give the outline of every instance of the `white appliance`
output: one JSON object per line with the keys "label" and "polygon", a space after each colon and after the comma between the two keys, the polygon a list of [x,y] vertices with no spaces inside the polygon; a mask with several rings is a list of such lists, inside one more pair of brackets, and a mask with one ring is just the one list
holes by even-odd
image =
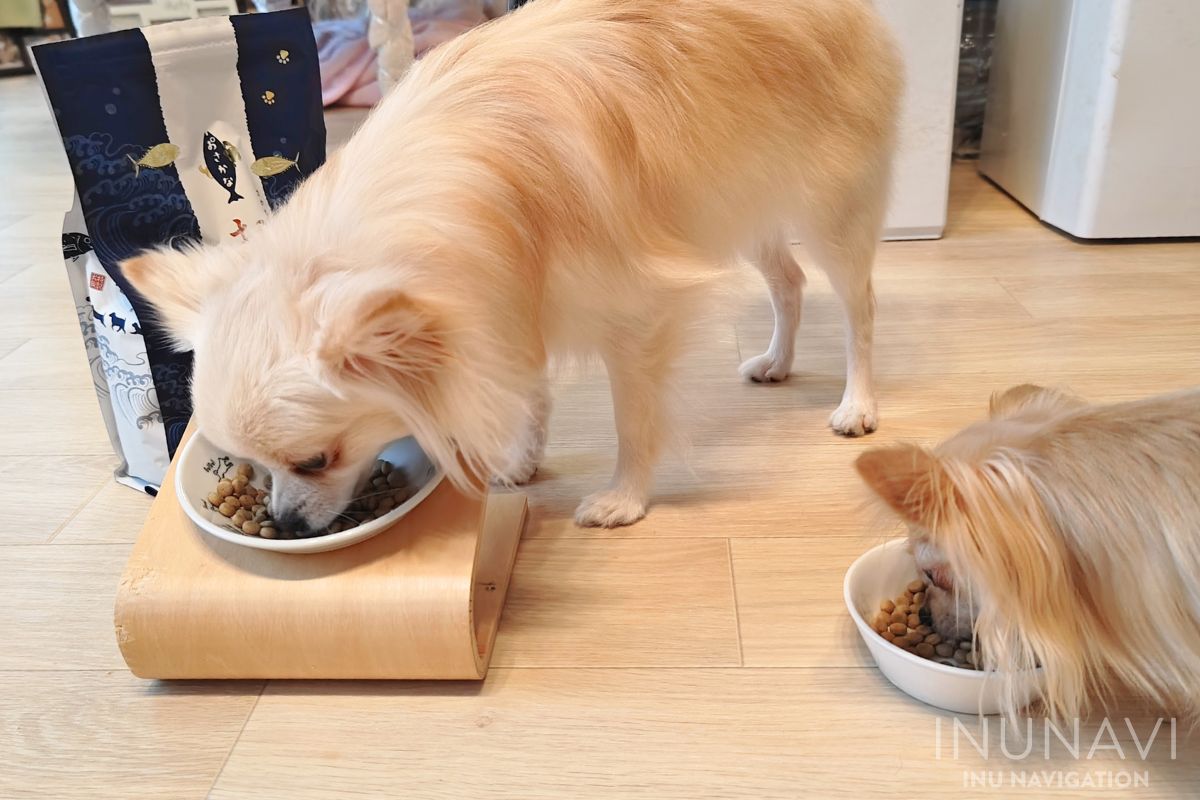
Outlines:
{"label": "white appliance", "polygon": [[890,25],[897,39],[905,64],[907,85],[902,110],[898,151],[895,164],[891,203],[885,225],[885,239],[916,239],[939,238],[945,229],[949,178],[952,156],[953,125],[963,6],[962,0],[875,0],[875,6]]}
{"label": "white appliance", "polygon": [[239,13],[235,0],[105,0],[111,19],[109,30],[120,30],[134,28],[140,28],[159,23],[208,16],[226,16]]}
{"label": "white appliance", "polygon": [[1200,235],[1200,3],[1196,0],[1004,0],[999,4],[980,167],[982,172],[1048,223],[1080,238],[1180,237]]}

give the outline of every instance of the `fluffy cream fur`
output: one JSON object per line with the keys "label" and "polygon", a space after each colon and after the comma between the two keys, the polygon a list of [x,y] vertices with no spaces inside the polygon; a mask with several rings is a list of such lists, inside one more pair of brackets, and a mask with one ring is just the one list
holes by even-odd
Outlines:
{"label": "fluffy cream fur", "polygon": [[[275,474],[276,508],[317,527],[339,510],[381,443],[410,432],[463,485],[473,473],[516,483],[531,477],[541,454],[549,405],[545,373],[549,353],[599,353],[610,374],[619,442],[618,464],[611,486],[584,500],[576,515],[581,525],[629,524],[644,515],[653,467],[668,425],[664,399],[687,327],[714,278],[744,254],[755,260],[770,285],[777,329],[766,352],[742,365],[751,380],[783,380],[790,368],[804,280],[787,243],[798,232],[845,302],[848,319],[848,378],[844,398],[830,422],[847,436],[867,433],[877,425],[870,366],[873,311],[871,267],[885,202],[902,70],[882,24],[867,5],[851,0],[541,0],[463,36],[416,65],[351,138],[246,245],[148,253],[124,265],[126,275],[157,307],[182,346],[195,348],[194,398],[197,421],[222,446],[268,465]],[[322,454],[329,466],[318,470],[302,466]]]}
{"label": "fluffy cream fur", "polygon": [[938,580],[935,625],[955,636],[971,635],[972,623],[988,667],[1012,673],[1041,664],[1046,677],[1045,704],[1053,715],[1072,718],[1121,689],[1132,689],[1165,709],[1192,716],[1200,709],[1200,389],[1109,406],[1091,406],[1059,392],[1022,385],[993,398],[990,420],[967,428],[933,450],[904,446],[867,451],[856,466],[876,494],[909,523],[918,563]]}

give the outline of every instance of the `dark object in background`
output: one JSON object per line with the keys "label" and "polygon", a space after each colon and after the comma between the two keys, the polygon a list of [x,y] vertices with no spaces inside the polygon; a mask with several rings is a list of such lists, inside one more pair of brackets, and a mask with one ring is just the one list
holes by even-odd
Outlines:
{"label": "dark object in background", "polygon": [[978,158],[987,98],[987,88],[994,38],[998,0],[966,0],[964,5],[956,98],[953,153],[956,158]]}
{"label": "dark object in background", "polygon": [[43,23],[40,27],[0,29],[0,77],[30,74],[34,72],[30,54],[30,47],[49,42],[73,38],[76,34],[69,12],[68,0],[42,0],[43,16]]}

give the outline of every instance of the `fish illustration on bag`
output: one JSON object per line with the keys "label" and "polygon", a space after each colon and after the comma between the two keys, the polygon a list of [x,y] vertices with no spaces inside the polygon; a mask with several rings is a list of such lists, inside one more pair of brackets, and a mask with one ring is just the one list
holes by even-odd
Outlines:
{"label": "fish illustration on bag", "polygon": [[210,132],[206,131],[203,138],[204,156],[206,168],[201,168],[203,172],[213,179],[229,193],[228,204],[244,198],[236,192],[236,172],[235,163],[225,145]]}
{"label": "fish illustration on bag", "polygon": [[250,169],[257,177],[267,177],[279,174],[298,165],[299,153],[297,153],[296,159],[293,160],[278,156],[265,156],[254,161],[251,165]]}
{"label": "fish illustration on bag", "polygon": [[91,238],[86,234],[76,232],[62,233],[62,251],[64,259],[69,258],[74,261],[93,249]]}
{"label": "fish illustration on bag", "polygon": [[173,163],[179,157],[180,149],[177,145],[168,142],[152,146],[146,152],[140,159],[135,159],[130,155],[126,156],[135,169],[135,178],[139,175],[142,168],[163,168]]}

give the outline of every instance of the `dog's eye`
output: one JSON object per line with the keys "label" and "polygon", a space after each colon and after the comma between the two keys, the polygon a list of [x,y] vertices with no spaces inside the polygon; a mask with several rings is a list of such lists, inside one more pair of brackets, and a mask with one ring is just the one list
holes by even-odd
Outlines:
{"label": "dog's eye", "polygon": [[323,453],[312,457],[302,462],[295,463],[293,466],[294,470],[301,473],[315,473],[324,470],[328,465],[328,460],[326,455]]}

